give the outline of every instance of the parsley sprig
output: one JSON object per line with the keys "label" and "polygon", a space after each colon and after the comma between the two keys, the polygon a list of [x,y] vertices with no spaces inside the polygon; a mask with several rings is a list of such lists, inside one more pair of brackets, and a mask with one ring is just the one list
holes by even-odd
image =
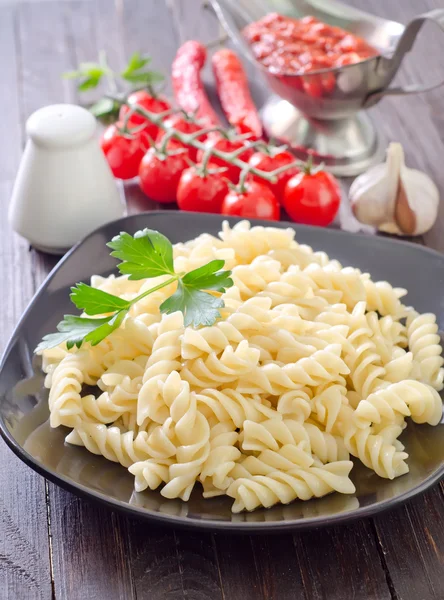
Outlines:
{"label": "parsley sprig", "polygon": [[[108,65],[105,53],[100,51],[98,62],[82,62],[77,69],[63,74],[64,79],[77,79],[77,91],[83,92],[97,88],[103,80],[107,80],[109,91],[115,93],[129,84],[131,90],[147,88],[152,95],[156,95],[154,86],[163,82],[164,77],[160,72],[150,70],[151,57],[135,51],[130,57],[126,66],[122,71],[116,72]],[[116,120],[120,109],[120,104],[105,95],[88,108],[96,118]]]}
{"label": "parsley sprig", "polygon": [[121,325],[132,306],[148,295],[177,281],[176,291],[160,305],[160,312],[168,314],[178,311],[183,313],[185,326],[212,325],[220,316],[220,310],[225,304],[219,295],[232,286],[231,271],[223,270],[224,260],[213,260],[205,265],[187,273],[175,273],[172,244],[164,235],[154,230],[144,229],[133,236],[125,232],[120,233],[107,244],[112,250],[111,255],[121,261],[118,267],[121,274],[128,275],[130,281],[169,275],[165,280],[131,300],[127,300],[81,282],[71,288],[70,298],[74,305],[88,316],[65,315],[63,319],[57,326],[57,332],[46,335],[36,349],[37,352],[65,343],[69,349],[87,342],[95,346]]}

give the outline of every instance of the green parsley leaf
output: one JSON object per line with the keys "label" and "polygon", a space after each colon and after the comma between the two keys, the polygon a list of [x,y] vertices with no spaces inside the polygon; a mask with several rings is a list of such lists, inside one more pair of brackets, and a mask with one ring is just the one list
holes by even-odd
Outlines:
{"label": "green parsley leaf", "polygon": [[122,77],[142,68],[147,65],[151,62],[151,57],[147,55],[141,55],[140,52],[136,51],[130,57],[127,65],[123,72],[121,73]]}
{"label": "green parsley leaf", "polygon": [[71,300],[76,307],[90,315],[94,315],[110,313],[120,310],[129,308],[130,302],[117,296],[108,293],[104,291],[90,286],[84,283],[80,283],[71,288]]}
{"label": "green parsley leaf", "polygon": [[152,71],[146,68],[151,61],[151,57],[146,55],[142,55],[138,52],[135,52],[130,58],[126,67],[120,74],[122,78],[131,83],[136,84],[140,84],[147,86],[162,82],[164,80],[164,76],[158,72]]}
{"label": "green parsley leaf", "polygon": [[224,266],[225,261],[221,260],[214,260],[184,275],[182,280],[185,285],[194,287],[199,289],[212,290],[224,293],[225,289],[233,286],[233,282],[231,278],[231,271],[218,270]]}
{"label": "green parsley leaf", "polygon": [[38,352],[58,345],[66,342],[67,348],[70,349],[76,345],[79,349],[83,342],[89,342],[93,345],[97,345],[101,341],[106,338],[109,334],[120,326],[127,313],[127,310],[121,310],[111,317],[99,318],[87,318],[70,315],[65,315],[63,320],[57,326],[58,332],[46,335],[34,351]]}
{"label": "green parsley leaf", "polygon": [[67,79],[79,79],[81,80],[77,86],[78,91],[85,91],[97,87],[104,76],[110,73],[109,69],[106,65],[90,62],[81,63],[78,70],[69,72],[63,74],[63,77]]}
{"label": "green parsley leaf", "polygon": [[223,260],[215,260],[186,274],[179,280],[176,292],[160,305],[160,312],[168,314],[180,310],[184,315],[184,322],[185,326],[212,325],[220,316],[219,309],[224,306],[222,299],[211,294],[206,291],[216,291],[221,293],[234,284],[231,278],[231,271],[224,271],[218,270],[225,265]]}
{"label": "green parsley leaf", "polygon": [[177,289],[175,293],[161,304],[160,312],[168,314],[178,311],[184,313],[184,322],[185,326],[192,325],[196,327],[200,325],[209,326],[213,325],[220,316],[219,309],[224,306],[223,300],[219,298],[190,286],[184,285],[183,280],[179,280]]}
{"label": "green parsley leaf", "polygon": [[120,110],[120,105],[112,99],[103,97],[99,100],[89,107],[90,112],[97,118],[102,119],[109,117],[117,118]]}
{"label": "green parsley leaf", "polygon": [[90,342],[92,346],[96,345],[99,343],[115,330],[119,328],[124,319],[128,312],[128,310],[121,310],[118,312],[101,325],[95,329],[91,331],[83,338],[83,342]]}
{"label": "green parsley leaf", "polygon": [[177,290],[160,307],[161,313],[170,313],[180,311],[184,314],[185,325],[212,325],[220,316],[220,308],[224,306],[223,299],[209,292],[222,293],[233,284],[230,271],[221,270],[225,263],[221,260],[214,260],[186,274],[176,274],[174,270],[172,243],[158,231],[145,229],[132,236],[124,231],[107,244],[113,250],[111,254],[122,261],[119,267],[120,272],[129,275],[130,279],[148,278],[166,274],[172,276],[128,301],[80,282],[71,289],[71,300],[77,308],[92,316],[110,313],[107,317],[95,318],[66,315],[57,327],[57,333],[46,335],[37,348],[37,352],[65,343],[69,349],[75,346],[80,347],[84,341],[96,345],[122,324],[131,306],[155,291],[177,281]]}
{"label": "green parsley leaf", "polygon": [[36,348],[36,352],[46,349],[54,347],[66,341],[68,349],[74,346],[80,347],[85,337],[105,324],[109,322],[109,317],[96,319],[84,318],[72,315],[65,315],[63,320],[57,326],[58,333],[47,334]]}
{"label": "green parsley leaf", "polygon": [[155,277],[166,274],[175,274],[173,260],[173,250],[171,242],[163,235],[155,230],[145,229],[138,232],[133,236],[124,232],[114,238],[107,244],[113,251],[110,255],[122,261],[118,266],[119,271],[123,274],[129,275],[129,279],[134,280]]}

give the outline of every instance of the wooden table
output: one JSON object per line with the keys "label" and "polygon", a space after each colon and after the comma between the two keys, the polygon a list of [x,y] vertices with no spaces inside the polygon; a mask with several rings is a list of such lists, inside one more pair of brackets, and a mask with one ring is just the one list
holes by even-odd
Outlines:
{"label": "wooden table", "polygon": [[[169,599],[282,600],[292,599],[363,600],[427,600],[444,598],[444,489],[442,484],[401,508],[375,518],[340,527],[289,535],[255,537],[205,534],[163,528],[122,516],[80,499],[37,476],[0,441],[0,600],[50,599],[83,600]],[[0,4],[0,96],[1,100],[0,185],[0,271],[1,293],[0,347],[4,346],[21,313],[56,260],[29,249],[27,243],[11,232],[6,217],[11,189],[25,139],[24,122],[33,111],[46,104],[78,100],[72,82],[60,79],[60,73],[74,68],[79,61],[95,59],[99,49],[105,49],[111,64],[123,65],[125,56],[138,49],[152,54],[154,66],[168,74],[177,47],[184,39],[195,38],[205,42],[218,36],[218,26],[213,15],[201,9],[201,0],[106,0],[38,1]],[[405,145],[408,163],[426,171],[437,181],[444,199],[444,89],[426,95],[387,99],[372,111],[381,133]],[[443,74],[444,37],[430,26],[408,61],[398,81],[437,81]],[[353,0],[353,4],[403,23],[417,13],[442,5],[442,0]],[[417,242],[444,251],[444,205],[434,229]],[[153,208],[133,186],[126,190],[132,210]],[[345,202],[341,212],[341,225],[347,229],[358,228]],[[255,94],[264,93],[255,85]]]}

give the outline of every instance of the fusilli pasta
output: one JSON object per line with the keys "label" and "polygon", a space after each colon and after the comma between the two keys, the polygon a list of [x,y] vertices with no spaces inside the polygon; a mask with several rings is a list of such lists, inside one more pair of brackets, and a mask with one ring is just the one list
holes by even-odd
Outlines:
{"label": "fusilli pasta", "polygon": [[[436,318],[431,314],[420,314],[401,303],[406,291],[384,282],[373,281],[368,274],[329,259],[327,255],[295,242],[293,229],[253,226],[244,220],[233,227],[224,222],[219,238],[206,234],[173,247],[176,271],[189,271],[216,259],[225,260],[225,267],[232,270],[234,285],[222,295],[221,319],[212,326],[197,328],[185,327],[181,312],[162,316],[158,307],[174,290],[174,284],[149,295],[133,305],[121,326],[94,348],[88,344],[68,350],[64,344],[43,352],[43,363],[49,395],[50,425],[71,427],[66,441],[125,466],[134,475],[136,492],[159,488],[164,498],[188,500],[196,484],[202,485],[204,498],[224,495],[234,499],[233,512],[318,497],[334,492],[353,495],[350,455],[385,479],[406,474],[408,454],[399,438],[408,420],[436,425],[442,417],[442,402],[438,392],[443,388],[444,362]],[[137,281],[113,276],[92,276],[92,286],[130,300],[162,281],[161,277]]]}

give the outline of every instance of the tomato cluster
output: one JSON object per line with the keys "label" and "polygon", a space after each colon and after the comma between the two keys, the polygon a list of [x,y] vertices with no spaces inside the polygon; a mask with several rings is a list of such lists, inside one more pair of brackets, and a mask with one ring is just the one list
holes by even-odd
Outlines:
{"label": "tomato cluster", "polygon": [[[294,156],[286,150],[263,144],[259,146],[243,136],[232,137],[218,133],[202,134],[196,138],[205,145],[205,150],[172,138],[165,140],[165,131],[136,112],[128,116],[129,107],[124,105],[120,111],[119,122],[108,127],[102,137],[101,145],[113,173],[117,178],[130,179],[139,176],[141,190],[151,199],[160,203],[177,203],[181,210],[233,215],[249,218],[280,220],[281,205],[295,222],[325,226],[332,222],[337,213],[340,201],[340,189],[334,177],[322,170],[315,172],[307,165],[302,172],[294,166],[285,168],[295,162]],[[168,112],[171,107],[165,99],[151,96],[147,91],[138,91],[128,97],[128,106],[139,105],[151,112],[158,113]],[[196,121],[181,113],[165,115],[163,122],[166,127],[185,134],[196,134],[202,129]],[[254,171],[241,178],[241,169],[236,165],[212,154],[213,150],[235,154],[243,163],[247,163]],[[260,176],[257,171],[270,173],[282,169],[272,182]]]}

